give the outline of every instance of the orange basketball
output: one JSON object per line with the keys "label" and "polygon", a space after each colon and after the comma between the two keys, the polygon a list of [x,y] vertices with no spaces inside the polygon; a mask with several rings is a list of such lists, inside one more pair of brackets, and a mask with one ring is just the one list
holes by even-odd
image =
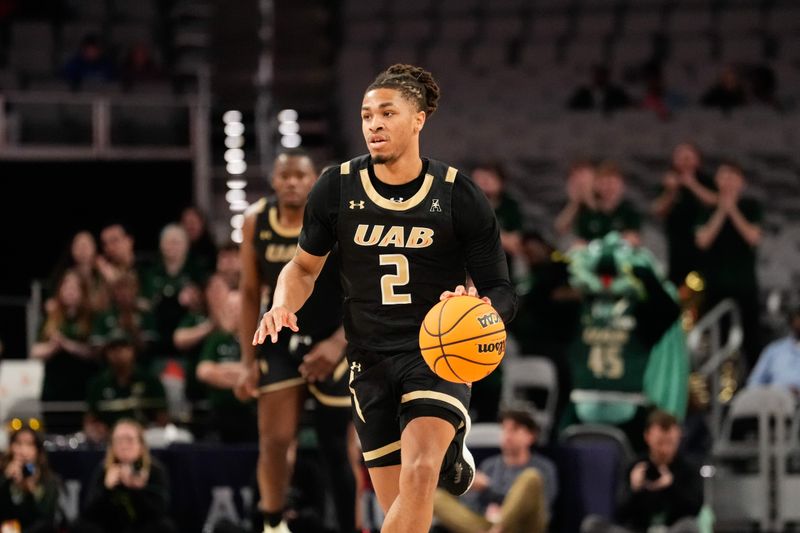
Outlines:
{"label": "orange basketball", "polygon": [[428,312],[420,328],[419,342],[422,355],[428,365],[437,375],[446,380],[457,383],[471,383],[482,379],[491,373],[501,361],[505,352],[506,333],[503,321],[493,307],[479,299],[471,296],[456,296],[439,302]]}

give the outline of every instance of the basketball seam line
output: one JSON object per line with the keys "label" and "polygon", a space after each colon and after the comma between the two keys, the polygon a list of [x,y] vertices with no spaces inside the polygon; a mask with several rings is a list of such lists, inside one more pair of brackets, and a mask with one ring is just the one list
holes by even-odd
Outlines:
{"label": "basketball seam line", "polygon": [[[441,331],[441,319],[439,326],[440,331],[439,332],[439,336],[446,334],[452,331],[460,322],[464,318],[471,312],[475,309],[479,307],[483,304],[485,304],[485,302],[479,300],[479,303],[475,305],[463,313],[447,331]],[[440,318],[443,313],[444,309],[444,305],[440,311]]]}
{"label": "basketball seam line", "polygon": [[470,362],[470,363],[482,366],[496,366],[500,361],[490,362],[482,362],[476,361],[466,357],[455,354],[443,354],[437,358],[437,361],[442,358],[446,360],[451,357]]}
{"label": "basketball seam line", "polygon": [[[448,298],[442,306],[439,313],[438,320],[439,324],[438,325],[439,333],[438,337],[440,346],[440,350],[446,364],[453,375],[462,382],[465,383],[467,382],[459,376],[454,370],[450,364],[445,356],[444,347],[442,344],[442,338],[441,327],[442,315],[444,314],[444,310],[449,300]],[[436,365],[439,359],[437,359],[434,365],[434,373],[436,373]]]}
{"label": "basketball seam line", "polygon": [[[490,332],[485,333],[478,336],[467,338],[462,339],[445,343],[441,343],[441,336],[439,336],[439,347],[441,348],[443,353],[444,353],[443,347],[461,343],[478,339],[498,333],[505,332],[505,328],[501,329]],[[421,352],[422,351],[434,349],[438,346],[429,346],[431,347],[420,348]]]}

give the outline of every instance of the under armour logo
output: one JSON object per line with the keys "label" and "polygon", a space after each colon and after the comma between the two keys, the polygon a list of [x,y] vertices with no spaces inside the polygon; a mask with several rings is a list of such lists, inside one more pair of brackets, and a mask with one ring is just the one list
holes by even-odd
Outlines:
{"label": "under armour logo", "polygon": [[430,212],[441,212],[441,208],[440,206],[439,199],[435,198],[434,198],[431,205]]}
{"label": "under armour logo", "polygon": [[361,367],[360,363],[353,362],[352,364],[351,362],[351,371],[356,372],[361,372]]}
{"label": "under armour logo", "polygon": [[349,209],[353,210],[357,208],[360,209],[364,209],[365,205],[364,207],[365,202],[363,200],[358,202],[351,200],[349,202]]}

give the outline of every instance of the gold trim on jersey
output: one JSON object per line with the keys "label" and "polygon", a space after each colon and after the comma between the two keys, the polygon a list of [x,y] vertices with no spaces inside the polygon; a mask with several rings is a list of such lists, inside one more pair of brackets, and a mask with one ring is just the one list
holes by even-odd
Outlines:
{"label": "gold trim on jersey", "polygon": [[319,390],[317,386],[313,384],[309,384],[308,388],[311,394],[322,404],[331,407],[351,407],[351,396],[342,396],[326,394]]}
{"label": "gold trim on jersey", "polygon": [[452,183],[455,181],[458,170],[457,168],[452,167],[448,167],[447,173],[446,174],[445,181],[448,183]]}
{"label": "gold trim on jersey", "polygon": [[365,192],[371,201],[382,208],[395,211],[404,211],[414,207],[421,203],[425,198],[429,192],[433,184],[434,178],[431,174],[426,174],[422,185],[418,191],[410,198],[401,202],[396,202],[381,196],[373,186],[370,180],[368,169],[365,168],[360,171],[361,182]]}
{"label": "gold trim on jersey", "polygon": [[269,216],[269,223],[273,230],[280,236],[286,238],[296,238],[301,234],[302,227],[292,228],[281,225],[279,221],[278,208],[273,206],[269,211],[268,218]]}
{"label": "gold trim on jersey", "polygon": [[372,461],[378,459],[387,455],[391,453],[401,449],[401,441],[399,440],[381,447],[375,450],[363,452],[363,456],[365,461]]}
{"label": "gold trim on jersey", "polygon": [[301,377],[284,380],[263,386],[258,389],[258,393],[267,393],[285,389],[302,385],[306,383],[305,379]]}
{"label": "gold trim on jersey", "polygon": [[452,405],[458,409],[464,417],[465,421],[469,416],[466,408],[463,403],[453,396],[441,392],[420,390],[407,393],[401,396],[401,403],[405,403],[422,399],[431,399]]}
{"label": "gold trim on jersey", "polygon": [[263,212],[267,205],[267,198],[262,198],[255,203],[250,205],[245,211],[245,216],[256,214]]}
{"label": "gold trim on jersey", "polygon": [[342,175],[346,175],[350,174],[351,161],[346,161],[340,165],[340,172]]}

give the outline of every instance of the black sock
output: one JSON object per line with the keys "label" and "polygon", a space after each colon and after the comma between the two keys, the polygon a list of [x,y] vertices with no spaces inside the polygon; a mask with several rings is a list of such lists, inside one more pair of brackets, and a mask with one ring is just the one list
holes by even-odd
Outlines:
{"label": "black sock", "polygon": [[283,515],[282,511],[270,512],[264,510],[263,515],[265,524],[271,527],[276,527],[281,523]]}

